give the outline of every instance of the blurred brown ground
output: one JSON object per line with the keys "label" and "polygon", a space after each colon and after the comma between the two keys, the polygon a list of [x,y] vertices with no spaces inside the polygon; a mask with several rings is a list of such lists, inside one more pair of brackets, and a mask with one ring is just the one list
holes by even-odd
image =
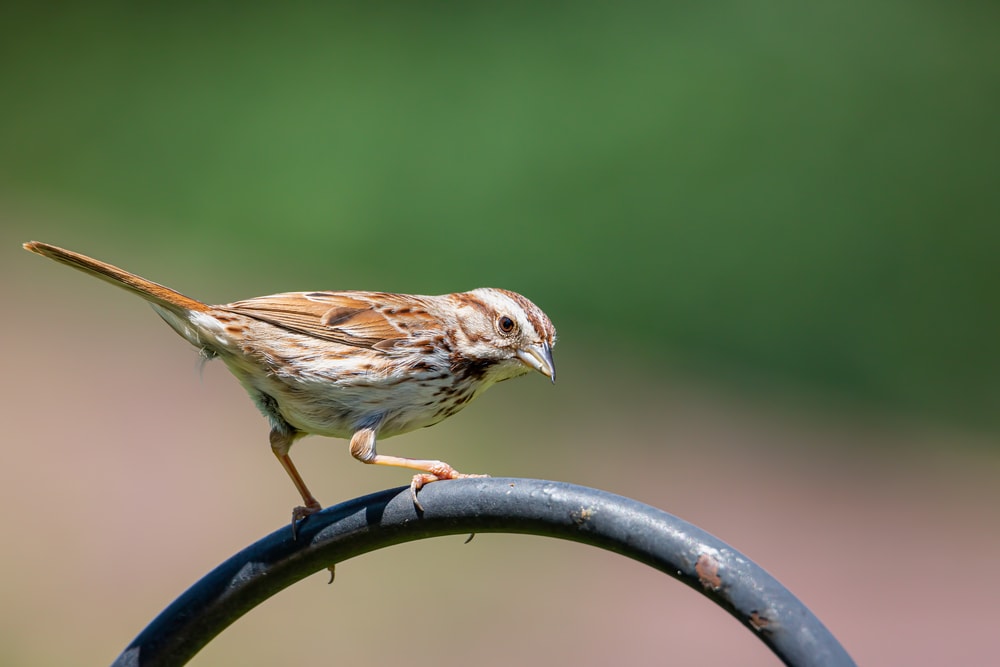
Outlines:
{"label": "blurred brown ground", "polygon": [[[565,329],[556,352],[560,381],[554,388],[535,376],[502,385],[446,424],[386,441],[384,452],[443,458],[462,470],[569,481],[631,496],[693,521],[758,561],[813,609],[861,665],[987,664],[995,660],[1000,541],[995,510],[1000,506],[1000,463],[986,437],[958,429],[824,407],[802,396],[791,402],[727,392],[711,384],[645,373],[639,349],[630,360],[580,347]],[[220,363],[208,364],[200,374],[195,353],[137,299],[21,251],[27,228],[7,220],[0,235],[0,292],[4,309],[5,381],[1,390],[7,453],[0,474],[5,544],[0,590],[0,663],[28,665],[107,664],[171,600],[223,559],[286,521],[296,493],[268,450],[264,422]],[[255,609],[208,646],[191,664],[271,665],[308,663],[449,665],[580,664],[777,665],[777,661],[751,634],[696,593],[645,566],[579,545],[522,536],[481,535],[467,545],[458,537],[405,545],[343,563],[333,587],[319,573]],[[351,460],[345,442],[311,437],[295,446],[296,462],[321,500],[328,504],[407,481],[405,472],[368,468]]]}

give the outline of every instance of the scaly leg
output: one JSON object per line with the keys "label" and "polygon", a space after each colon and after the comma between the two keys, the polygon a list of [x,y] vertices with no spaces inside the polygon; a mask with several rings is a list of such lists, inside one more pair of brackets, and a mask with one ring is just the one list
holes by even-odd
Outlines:
{"label": "scaly leg", "polygon": [[304,506],[296,506],[292,512],[292,527],[293,539],[297,538],[296,531],[296,525],[298,521],[322,509],[320,504],[311,493],[291,460],[288,452],[295,438],[295,432],[284,429],[272,429],[270,433],[270,441],[272,450],[287,473],[303,499]]}
{"label": "scaly leg", "polygon": [[350,449],[353,456],[364,463],[400,467],[423,471],[412,478],[410,487],[412,500],[415,507],[421,513],[424,509],[417,497],[417,492],[426,484],[436,481],[463,478],[485,477],[488,475],[468,474],[460,473],[447,463],[437,460],[424,460],[378,454],[375,449],[376,433],[373,428],[365,428],[356,432],[351,440]]}

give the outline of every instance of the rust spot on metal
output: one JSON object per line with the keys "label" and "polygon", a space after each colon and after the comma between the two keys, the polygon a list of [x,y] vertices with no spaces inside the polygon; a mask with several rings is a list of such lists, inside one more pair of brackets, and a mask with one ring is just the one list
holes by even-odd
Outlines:
{"label": "rust spot on metal", "polygon": [[583,507],[571,513],[571,518],[577,526],[581,526],[591,520],[596,513],[595,509],[592,507]]}
{"label": "rust spot on metal", "polygon": [[719,562],[715,557],[706,553],[704,553],[699,556],[695,566],[695,570],[699,580],[703,587],[712,590],[718,590],[722,585],[722,580],[718,573],[719,567]]}
{"label": "rust spot on metal", "polygon": [[752,628],[757,631],[760,632],[768,629],[771,624],[771,619],[755,610],[751,612],[748,620]]}

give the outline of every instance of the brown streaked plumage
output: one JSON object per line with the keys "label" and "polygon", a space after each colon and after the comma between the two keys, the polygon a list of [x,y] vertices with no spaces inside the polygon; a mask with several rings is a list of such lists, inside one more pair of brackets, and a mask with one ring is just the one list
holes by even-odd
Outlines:
{"label": "brown streaked plumage", "polygon": [[308,433],[349,439],[352,456],[366,463],[399,466],[419,471],[410,482],[414,503],[420,509],[416,491],[431,481],[467,477],[442,461],[404,458],[376,453],[376,440],[434,424],[456,413],[492,384],[536,370],[555,381],[551,352],[556,332],[547,316],[524,296],[502,289],[482,288],[462,293],[430,296],[358,291],[323,291],[274,294],[222,305],[208,305],[104,262],[42,242],[24,243],[27,250],[68,265],[126,289],[150,302],[155,311],[176,331],[209,358],[220,357],[270,422],[270,446],[302,496],[304,505],[293,509],[293,532],[297,521],[320,509],[289,457],[289,450],[296,439]]}

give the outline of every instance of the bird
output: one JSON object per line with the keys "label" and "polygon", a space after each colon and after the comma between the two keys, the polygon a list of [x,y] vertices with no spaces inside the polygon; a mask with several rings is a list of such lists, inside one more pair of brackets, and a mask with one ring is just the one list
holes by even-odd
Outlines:
{"label": "bird", "polygon": [[27,250],[94,276],[142,297],[173,330],[198,349],[205,359],[219,358],[247,392],[269,424],[269,445],[303,500],[292,510],[292,536],[299,521],[322,509],[288,455],[293,443],[307,434],[349,439],[351,455],[363,463],[401,467],[416,470],[409,487],[415,510],[424,512],[417,493],[426,484],[441,480],[484,476],[460,473],[444,461],[401,457],[377,453],[376,444],[379,440],[435,424],[455,414],[493,384],[536,371],[554,382],[556,375],[552,352],[557,334],[548,316],[530,300],[515,292],[493,287],[434,296],[368,291],[317,291],[280,293],[212,306],[105,262],[46,243],[32,241],[22,245]]}

